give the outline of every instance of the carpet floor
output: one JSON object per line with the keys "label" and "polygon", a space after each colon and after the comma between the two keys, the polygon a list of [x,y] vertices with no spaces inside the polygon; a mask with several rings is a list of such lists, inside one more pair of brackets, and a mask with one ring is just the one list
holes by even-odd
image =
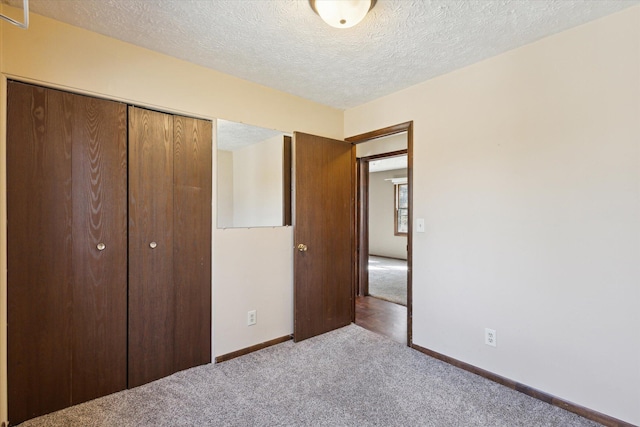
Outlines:
{"label": "carpet floor", "polygon": [[27,427],[185,426],[430,426],[436,427],[461,426],[528,426],[594,426],[598,424],[437,360],[355,325],[350,326],[294,344],[290,341],[219,364],[196,367],[146,385],[114,394],[28,421],[20,425]]}
{"label": "carpet floor", "polygon": [[406,306],[407,304],[407,262],[403,260],[374,256],[370,256],[368,265],[369,279],[369,295],[392,302]]}

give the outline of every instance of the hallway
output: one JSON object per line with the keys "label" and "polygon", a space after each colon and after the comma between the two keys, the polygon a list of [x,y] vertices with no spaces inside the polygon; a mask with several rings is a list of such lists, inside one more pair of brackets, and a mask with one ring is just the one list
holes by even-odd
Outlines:
{"label": "hallway", "polygon": [[368,264],[369,284],[369,295],[381,299],[405,306],[407,305],[407,261],[399,259],[370,255]]}
{"label": "hallway", "polygon": [[395,341],[407,345],[407,307],[370,296],[356,297],[356,319],[355,323],[359,326],[387,337]]}

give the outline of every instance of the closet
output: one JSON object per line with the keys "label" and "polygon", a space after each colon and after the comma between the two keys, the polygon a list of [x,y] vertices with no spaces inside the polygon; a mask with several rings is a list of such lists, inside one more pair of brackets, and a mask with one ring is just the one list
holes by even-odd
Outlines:
{"label": "closet", "polygon": [[15,423],[117,391],[141,385],[180,370],[211,362],[211,160],[212,122],[146,110],[116,102],[10,81],[8,87],[7,153],[8,259],[8,384],[9,421]]}

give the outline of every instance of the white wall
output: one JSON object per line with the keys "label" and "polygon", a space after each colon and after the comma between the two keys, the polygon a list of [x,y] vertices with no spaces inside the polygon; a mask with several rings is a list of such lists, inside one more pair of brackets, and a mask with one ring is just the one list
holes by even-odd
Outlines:
{"label": "white wall", "polygon": [[407,177],[407,169],[394,170],[369,173],[369,254],[400,259],[407,259],[407,239],[406,235],[395,235],[394,228],[395,214],[395,199],[394,184],[390,181],[385,181],[385,179],[401,177]]}
{"label": "white wall", "polygon": [[283,156],[284,142],[282,134],[234,151],[233,152],[233,227],[254,227],[283,225]]}
{"label": "white wall", "polygon": [[[426,232],[413,235],[413,342],[567,400],[635,424],[640,424],[640,187],[640,6],[612,15],[352,109],[345,111],[345,136],[356,135],[398,123],[414,120],[414,218],[425,218]],[[497,348],[486,346],[482,340],[485,326],[497,330]]]}
{"label": "white wall", "polygon": [[[343,112],[316,103],[77,28],[32,13],[28,32],[0,20],[0,224],[6,224],[6,79],[11,78],[132,103],[170,112],[211,119],[220,118],[288,132],[299,131],[335,138],[343,138]],[[239,232],[216,230],[214,213],[213,230],[213,318],[213,354],[217,356],[292,333],[292,291],[292,233],[290,227],[243,230]],[[6,349],[6,226],[0,228],[0,423],[7,420]],[[246,327],[247,307],[252,295],[265,296],[250,307],[258,310],[258,326]],[[270,265],[269,274],[261,274],[256,265]],[[0,3],[0,10],[6,12],[12,8]],[[13,8],[12,13],[19,15],[19,11]],[[246,248],[260,248],[255,251]]]}

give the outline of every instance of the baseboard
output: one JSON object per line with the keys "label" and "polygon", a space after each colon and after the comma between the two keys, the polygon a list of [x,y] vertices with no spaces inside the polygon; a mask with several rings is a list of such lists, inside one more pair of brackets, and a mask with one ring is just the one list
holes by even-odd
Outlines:
{"label": "baseboard", "polygon": [[288,341],[292,339],[291,335],[281,337],[277,338],[258,344],[242,349],[219,356],[215,357],[215,362],[219,363],[233,359],[268,347]]}
{"label": "baseboard", "polygon": [[638,427],[626,422],[596,411],[573,403],[504,377],[450,357],[414,344],[409,346],[420,352],[466,371],[470,372],[495,382],[527,395],[576,414],[588,419],[609,427]]}

